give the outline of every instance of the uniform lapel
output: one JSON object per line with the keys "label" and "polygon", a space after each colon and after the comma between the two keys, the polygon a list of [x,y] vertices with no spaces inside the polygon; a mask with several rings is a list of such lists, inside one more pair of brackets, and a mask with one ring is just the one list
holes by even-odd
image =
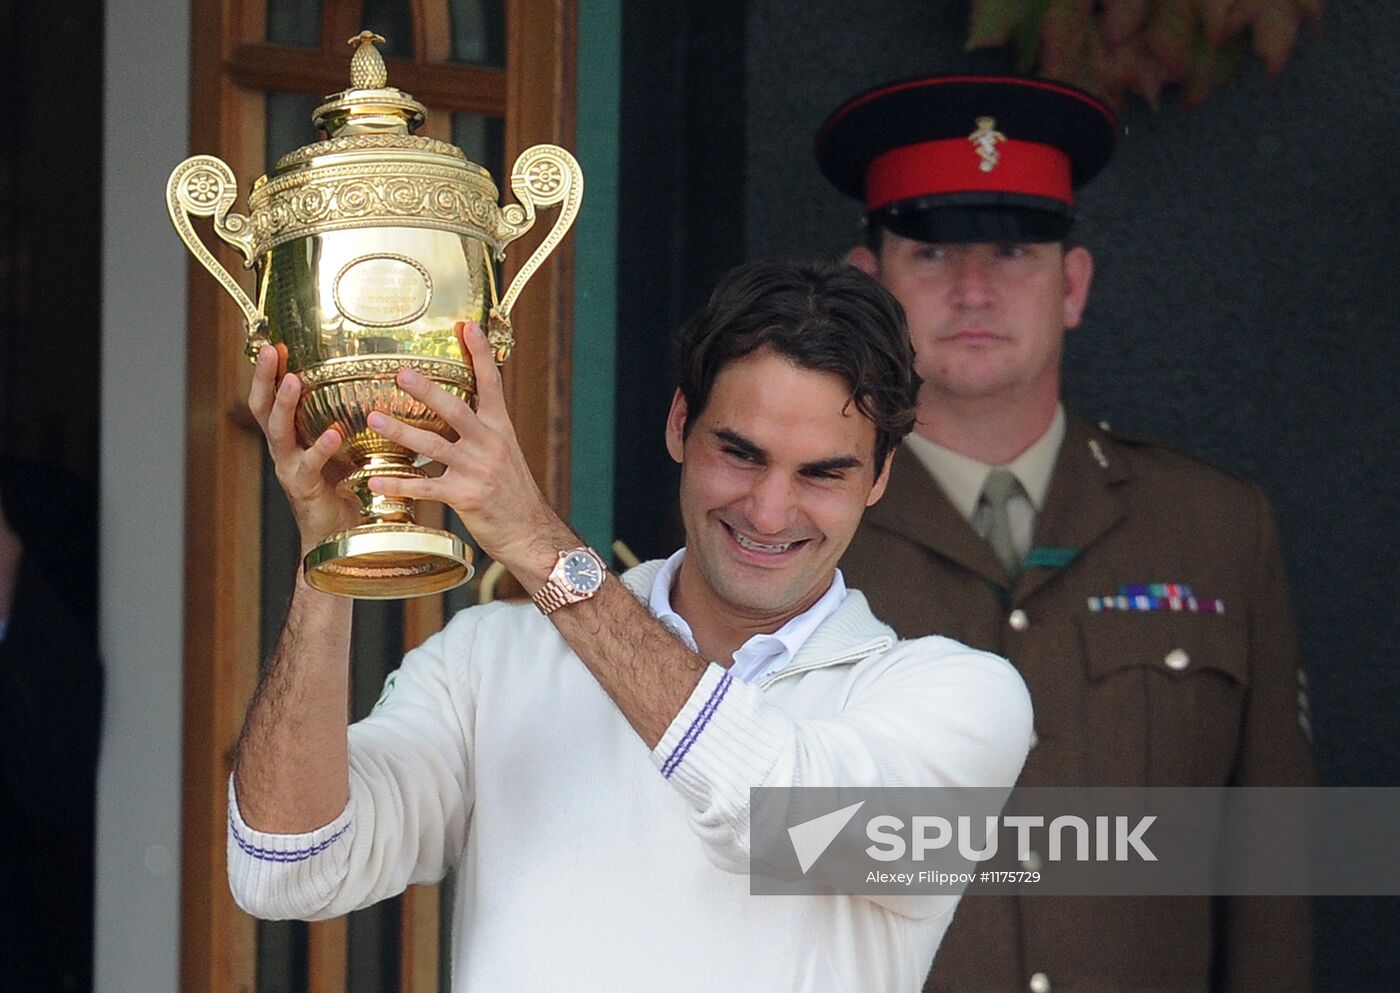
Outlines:
{"label": "uniform lapel", "polygon": [[[1038,550],[1046,561],[1078,556],[1127,516],[1126,500],[1119,485],[1130,477],[1129,465],[1121,450],[1104,434],[1073,415],[1069,415],[1065,436],[1051,479],[1044,506],[1038,518],[1033,539],[1032,564]],[[1067,562],[1042,565],[1029,564],[1022,572],[1013,590],[1013,600],[1020,603],[1055,578]]]}
{"label": "uniform lapel", "polygon": [[903,444],[896,448],[890,483],[883,498],[866,512],[866,523],[901,536],[958,564],[1004,589],[1008,577],[988,545],[958,512],[918,458]]}

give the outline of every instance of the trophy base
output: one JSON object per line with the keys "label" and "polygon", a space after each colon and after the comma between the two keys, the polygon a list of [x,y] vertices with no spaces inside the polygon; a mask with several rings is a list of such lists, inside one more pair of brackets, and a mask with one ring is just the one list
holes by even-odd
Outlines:
{"label": "trophy base", "polygon": [[446,591],[468,581],[474,573],[471,549],[456,535],[442,530],[404,523],[369,523],[335,533],[313,548],[302,563],[306,580],[314,588],[327,593],[359,599],[402,599]]}

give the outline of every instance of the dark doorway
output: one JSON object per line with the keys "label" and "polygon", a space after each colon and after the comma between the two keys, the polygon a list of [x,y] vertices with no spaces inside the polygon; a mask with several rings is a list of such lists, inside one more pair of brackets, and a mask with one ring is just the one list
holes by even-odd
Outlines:
{"label": "dark doorway", "polygon": [[9,87],[4,141],[0,143],[0,365],[0,455],[31,460],[62,469],[93,484],[97,479],[100,339],[100,281],[103,9],[98,0],[45,4],[0,0],[0,64],[19,85]]}
{"label": "dark doorway", "polygon": [[104,10],[99,0],[47,4],[0,0],[0,60],[9,82],[0,152],[0,729],[0,971],[7,989],[84,991],[91,990],[93,937],[93,831],[102,680],[96,645],[97,505],[101,281],[100,252]]}
{"label": "dark doorway", "polygon": [[673,338],[676,327],[705,300],[719,275],[744,259],[745,101],[744,43],[747,3],[740,0],[695,4],[668,1],[625,4],[623,15],[619,202],[616,536],[643,559],[668,555],[683,542],[675,501],[679,472],[664,452],[663,425],[675,385]]}

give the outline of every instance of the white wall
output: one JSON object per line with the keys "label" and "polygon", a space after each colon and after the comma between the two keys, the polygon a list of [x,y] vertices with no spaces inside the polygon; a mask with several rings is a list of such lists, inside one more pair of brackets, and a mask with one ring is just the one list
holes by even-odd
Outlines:
{"label": "white wall", "polygon": [[107,676],[103,745],[98,793],[95,989],[104,993],[176,993],[178,986],[183,517],[184,513],[186,251],[174,233],[164,207],[164,183],[171,168],[188,153],[189,0],[144,0],[106,4],[102,250],[101,641]]}

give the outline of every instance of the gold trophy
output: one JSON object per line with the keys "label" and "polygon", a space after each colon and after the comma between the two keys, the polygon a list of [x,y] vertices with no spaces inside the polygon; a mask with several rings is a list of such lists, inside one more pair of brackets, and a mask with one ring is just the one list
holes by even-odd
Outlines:
{"label": "gold trophy", "polygon": [[[367,428],[366,416],[376,410],[453,439],[456,435],[435,413],[395,386],[396,371],[408,366],[474,406],[473,368],[454,331],[458,321],[481,322],[500,365],[513,347],[509,311],[525,283],[568,231],[579,211],[584,179],[575,158],[557,145],[536,145],[521,153],[511,172],[511,187],[518,203],[501,208],[491,175],[450,144],[410,133],[425,120],[426,109],[408,94],[388,86],[385,65],[375,45],[385,40],[367,31],[352,39],[351,88],[327,98],[312,120],[329,137],[285,155],[251,187],[248,216],[230,212],[238,191],[233,171],[217,157],[197,155],[177,165],[167,184],[167,204],[173,224],[187,247],[235,300],[245,314],[249,357],[269,342],[304,385],[295,425],[303,445],[333,426],[344,440],[335,462],[346,472],[340,487],[360,500],[362,523],[323,539],[302,563],[309,584],[323,591],[357,598],[391,599],[449,590],[473,574],[471,549],[451,532],[414,524],[413,501],[377,495],[366,488],[371,476],[422,477],[422,459]],[[499,298],[493,262],[503,260],[505,247],[533,227],[537,208],[561,205],[552,229]],[[255,303],[197,237],[190,216],[212,217],[216,234],[239,250],[256,274]]]}

